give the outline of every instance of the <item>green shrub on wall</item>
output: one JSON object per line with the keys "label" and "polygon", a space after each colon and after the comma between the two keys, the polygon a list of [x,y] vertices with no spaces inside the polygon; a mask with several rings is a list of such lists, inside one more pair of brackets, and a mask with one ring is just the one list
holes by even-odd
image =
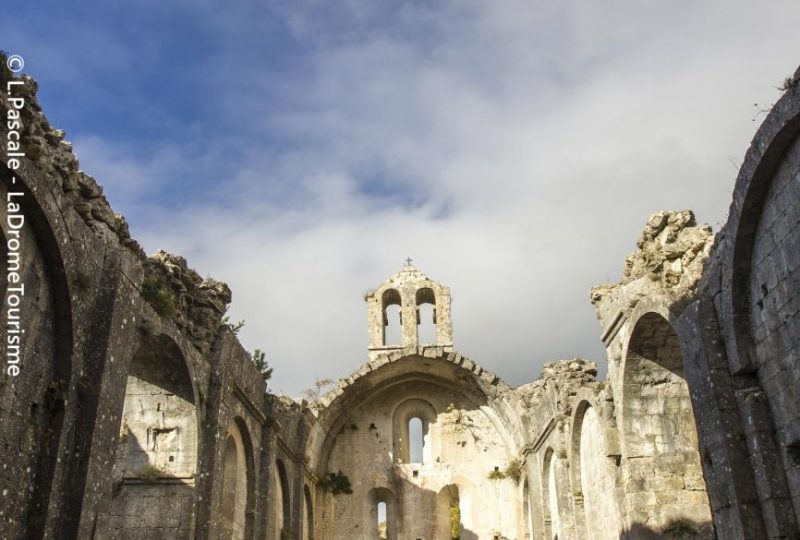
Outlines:
{"label": "green shrub on wall", "polygon": [[458,498],[453,498],[450,503],[449,515],[450,519],[450,538],[453,540],[459,540],[461,535],[461,524],[460,503]]}

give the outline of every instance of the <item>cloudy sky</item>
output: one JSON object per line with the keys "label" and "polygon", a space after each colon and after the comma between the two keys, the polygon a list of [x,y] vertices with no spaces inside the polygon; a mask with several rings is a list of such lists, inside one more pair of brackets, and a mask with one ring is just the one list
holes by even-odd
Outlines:
{"label": "cloudy sky", "polygon": [[515,386],[535,379],[545,361],[581,356],[605,363],[599,328],[587,295],[592,285],[615,280],[650,212],[690,208],[716,229],[724,222],[737,169],[763,113],[780,96],[777,88],[800,62],[800,2],[499,0],[495,1],[270,0],[266,1],[103,1],[19,3],[0,20],[0,48],[25,57],[26,71],[40,82],[40,99],[53,125],[65,129],[85,171],[99,179],[116,211],[124,214],[147,252],[165,249],[185,256],[197,271],[229,282],[234,292],[231,317],[247,321],[239,336],[248,349],[263,348],[275,370],[271,389],[296,395],[319,377],[344,377],[367,358],[364,291],[379,284],[409,257],[432,278],[452,287],[455,347]]}

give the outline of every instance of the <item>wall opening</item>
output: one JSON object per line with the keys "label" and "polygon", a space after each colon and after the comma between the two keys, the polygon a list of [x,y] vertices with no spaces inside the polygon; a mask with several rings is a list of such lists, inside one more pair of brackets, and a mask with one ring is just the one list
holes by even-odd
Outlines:
{"label": "wall opening", "polygon": [[388,289],[383,293],[382,306],[384,328],[383,345],[387,346],[394,345],[402,345],[403,340],[401,306],[401,298],[399,292],[394,289]]}
{"label": "wall opening", "polygon": [[437,415],[436,411],[430,403],[421,399],[414,398],[402,402],[395,410],[393,417],[394,444],[393,448],[395,461],[399,463],[433,463],[433,442],[430,435],[431,425],[436,422]]}
{"label": "wall opening", "polygon": [[397,540],[395,520],[394,497],[393,493],[389,490],[385,488],[375,488],[369,491],[367,499],[369,507],[367,514],[370,521],[365,529],[370,532],[366,537],[371,540]]}
{"label": "wall opening", "polygon": [[377,532],[379,540],[387,540],[387,503],[383,501],[379,501],[377,507]]}
{"label": "wall opening", "polygon": [[417,343],[435,345],[437,342],[437,334],[436,313],[435,296],[433,290],[429,288],[422,288],[417,291],[416,296],[417,338]]}
{"label": "wall opening", "polygon": [[409,420],[408,427],[409,451],[409,463],[423,463],[424,455],[425,434],[423,428],[424,425],[422,419],[418,417],[414,417]]}
{"label": "wall opening", "polygon": [[436,498],[436,505],[437,539],[452,540],[457,540],[461,538],[464,530],[461,513],[461,505],[458,486],[452,484],[446,486],[439,491]]}
{"label": "wall opening", "polygon": [[[669,322],[659,314],[647,313],[638,320],[631,336],[625,361],[623,389],[623,458],[628,469],[631,483],[642,488],[626,494],[630,515],[651,515],[664,517],[652,521],[654,526],[668,526],[667,519],[671,522],[680,519],[707,524],[711,520],[698,448],[698,441],[692,405],[684,373],[683,359],[677,334]],[[668,516],[659,510],[667,504],[677,509]]]}

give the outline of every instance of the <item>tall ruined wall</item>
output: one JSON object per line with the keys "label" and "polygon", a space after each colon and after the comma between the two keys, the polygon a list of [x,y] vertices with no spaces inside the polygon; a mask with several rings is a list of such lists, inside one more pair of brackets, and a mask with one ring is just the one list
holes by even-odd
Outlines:
{"label": "tall ruined wall", "polygon": [[[52,129],[36,101],[36,84],[31,78],[13,78],[2,58],[0,111],[15,124],[0,127],[4,142],[12,130],[20,133],[19,163],[0,165],[0,194],[15,205],[5,207],[0,225],[4,264],[0,324],[19,331],[20,343],[2,342],[2,358],[15,358],[0,373],[0,510],[3,538],[263,538],[272,520],[267,517],[277,497],[272,483],[280,447],[288,457],[290,499],[302,502],[302,443],[294,435],[306,418],[299,412],[279,416],[259,371],[222,320],[232,295],[225,284],[198,276],[182,258],[161,252],[148,258],[129,234],[125,218],[113,212],[96,181],[81,171],[62,130]],[[6,276],[8,255],[13,259],[15,276]]]}
{"label": "tall ruined wall", "polygon": [[[494,376],[455,352],[410,349],[374,358],[343,390],[335,389],[320,412],[320,426],[328,426],[319,445],[319,472],[324,476],[344,474],[350,482],[352,493],[339,493],[323,483],[320,531],[325,539],[378,539],[380,527],[389,538],[450,538],[454,526],[463,539],[518,537],[520,500],[517,487],[521,476],[518,446],[497,405],[511,390]],[[419,432],[414,434],[413,421],[418,421]],[[378,509],[381,503],[385,504],[385,511]]]}
{"label": "tall ruined wall", "polygon": [[695,409],[700,411],[698,423],[704,464],[717,531],[721,538],[793,538],[800,532],[800,477],[798,473],[800,411],[797,406],[800,323],[798,312],[800,205],[797,198],[800,181],[800,69],[754,136],[738,175],[727,222],[717,238],[695,300],[679,318]]}

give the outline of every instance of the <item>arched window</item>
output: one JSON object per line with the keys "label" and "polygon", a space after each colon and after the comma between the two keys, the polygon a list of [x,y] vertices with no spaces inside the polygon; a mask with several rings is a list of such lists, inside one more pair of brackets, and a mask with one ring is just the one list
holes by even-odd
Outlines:
{"label": "arched window", "polygon": [[387,289],[383,294],[382,303],[382,307],[384,322],[384,328],[383,345],[401,345],[403,341],[402,336],[402,329],[401,298],[399,292],[394,289]]}
{"label": "arched window", "polygon": [[435,297],[433,290],[429,288],[421,288],[416,293],[417,334],[419,344],[437,344],[436,306]]}
{"label": "arched window", "polygon": [[372,540],[397,540],[395,524],[394,506],[395,502],[393,493],[389,490],[385,488],[377,488],[370,490],[367,500],[369,507],[368,515],[370,520],[366,530],[371,532],[365,537]]}
{"label": "arched window", "polygon": [[387,540],[387,523],[386,519],[387,513],[387,503],[383,501],[379,501],[377,507],[377,520],[378,538],[381,540]]}
{"label": "arched window", "polygon": [[424,455],[425,435],[424,424],[421,418],[417,417],[412,417],[408,423],[409,455],[409,463],[423,463]]}
{"label": "arched window", "polygon": [[393,412],[394,450],[394,460],[399,463],[428,463],[433,461],[433,443],[430,432],[432,424],[435,424],[437,417],[436,411],[430,403],[421,399],[414,398],[402,402]]}

